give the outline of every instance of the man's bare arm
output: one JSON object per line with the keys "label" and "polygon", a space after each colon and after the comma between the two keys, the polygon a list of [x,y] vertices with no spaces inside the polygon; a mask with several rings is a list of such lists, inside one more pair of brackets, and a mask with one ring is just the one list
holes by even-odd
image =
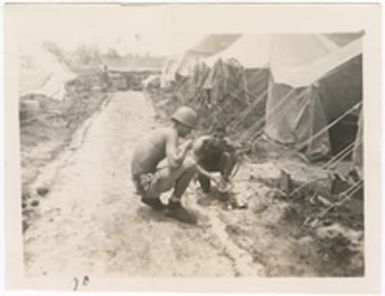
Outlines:
{"label": "man's bare arm", "polygon": [[187,153],[190,149],[192,145],[192,141],[190,140],[186,141],[182,147],[178,148],[178,137],[176,133],[170,132],[167,136],[166,150],[167,160],[168,158],[168,163],[171,168],[175,168],[181,165]]}

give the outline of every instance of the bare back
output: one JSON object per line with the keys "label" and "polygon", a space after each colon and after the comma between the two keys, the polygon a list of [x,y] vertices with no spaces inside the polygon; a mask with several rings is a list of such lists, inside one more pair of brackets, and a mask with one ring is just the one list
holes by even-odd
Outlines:
{"label": "bare back", "polygon": [[171,133],[175,132],[170,128],[162,128],[154,131],[148,135],[137,144],[134,150],[132,158],[131,166],[131,170],[133,175],[146,173],[153,173],[156,169],[159,162],[163,160],[166,156],[166,147],[168,139]]}

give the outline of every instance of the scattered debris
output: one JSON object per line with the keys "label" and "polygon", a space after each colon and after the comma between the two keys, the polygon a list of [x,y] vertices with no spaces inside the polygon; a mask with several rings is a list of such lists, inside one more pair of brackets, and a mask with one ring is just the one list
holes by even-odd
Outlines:
{"label": "scattered debris", "polygon": [[281,190],[274,188],[275,189],[270,189],[266,194],[267,198],[271,199],[269,200],[283,199],[288,196],[281,191]]}
{"label": "scattered debris", "polygon": [[292,189],[293,186],[291,177],[289,173],[282,169],[281,168],[280,184],[279,189],[280,187],[280,191],[287,195],[291,193]]}
{"label": "scattered debris", "polygon": [[31,202],[31,206],[35,207],[39,205],[39,201],[38,200],[34,200]]}
{"label": "scattered debris", "polygon": [[49,189],[45,187],[38,187],[36,191],[38,195],[42,196],[46,196],[49,191]]}
{"label": "scattered debris", "polygon": [[310,200],[314,205],[315,201],[315,200],[320,203],[324,206],[330,206],[332,204],[328,199],[321,196],[316,193],[314,193],[314,194]]}
{"label": "scattered debris", "polygon": [[22,200],[25,201],[31,197],[29,192],[23,191],[22,196]]}
{"label": "scattered debris", "polygon": [[23,220],[22,223],[22,228],[23,234],[29,227],[29,223],[25,220]]}

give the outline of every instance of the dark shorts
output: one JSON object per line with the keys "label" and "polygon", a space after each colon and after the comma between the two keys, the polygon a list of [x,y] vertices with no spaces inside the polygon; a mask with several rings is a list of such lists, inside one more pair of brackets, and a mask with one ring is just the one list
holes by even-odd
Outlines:
{"label": "dark shorts", "polygon": [[231,173],[235,167],[236,161],[235,155],[232,154],[227,152],[225,152],[217,156],[210,159],[204,159],[199,163],[201,167],[210,172],[219,172],[224,176],[228,177]]}

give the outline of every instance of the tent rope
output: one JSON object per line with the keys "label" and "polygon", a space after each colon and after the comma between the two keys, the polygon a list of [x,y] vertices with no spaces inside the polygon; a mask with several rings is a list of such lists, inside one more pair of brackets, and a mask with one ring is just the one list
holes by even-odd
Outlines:
{"label": "tent rope", "polygon": [[361,142],[361,140],[355,141],[354,141],[342,150],[330,160],[326,163],[324,164],[322,168],[329,169],[334,165],[338,163],[343,160],[346,156],[353,152],[354,148],[355,148],[355,144]]}
{"label": "tent rope", "polygon": [[[225,107],[233,101],[227,99],[231,96],[235,97],[243,91],[245,90],[238,88],[238,89],[226,94],[225,98],[224,96],[225,103],[216,110],[212,117],[212,121],[214,121],[217,116]],[[252,106],[250,106],[250,104],[244,108],[240,115],[233,119],[228,123],[230,123],[237,119],[238,117],[243,115],[244,113],[242,112],[249,112],[250,108],[252,108],[262,101],[263,97],[266,93],[268,91],[263,91],[263,93],[257,96],[256,96],[250,92],[250,95],[255,99]],[[257,77],[262,75],[262,71],[257,71],[259,72],[253,73],[253,74],[249,79],[255,78],[257,74],[258,75]],[[230,81],[230,83],[236,84],[234,82]]]}
{"label": "tent rope", "polygon": [[[246,96],[251,96],[252,98],[256,98],[254,94],[246,89],[247,88],[242,88],[236,87],[238,88],[234,90],[226,93],[226,94],[222,99],[222,101],[227,100],[230,96],[240,101],[246,105],[245,108],[248,108],[249,104],[249,102],[246,102],[238,99],[239,94],[243,93],[244,91]],[[229,80],[231,81],[226,81],[227,85],[227,89],[232,86],[238,86],[238,84],[233,81]],[[261,71],[257,72],[259,73],[255,73],[260,75],[261,74],[258,72],[263,72]],[[254,73],[253,75],[255,75]],[[251,77],[250,78],[251,80]]]}
{"label": "tent rope", "polygon": [[[302,189],[309,185],[310,184],[319,180],[321,180],[325,177],[318,177],[311,179],[300,186],[298,187],[293,191],[289,194],[290,197],[297,193]],[[324,164],[320,169],[324,170],[328,170],[330,167],[329,160],[329,162]],[[333,163],[333,164],[337,164],[339,162],[344,158],[343,157],[336,159]],[[346,151],[347,153],[351,153],[353,151],[354,147],[350,147],[352,148]],[[353,143],[354,145],[354,142]]]}
{"label": "tent rope", "polygon": [[252,126],[244,131],[239,137],[239,138],[243,138],[245,134],[250,132],[250,130],[256,127],[259,127],[264,124],[265,121],[272,116],[285,101],[294,93],[295,89],[293,88],[276,104],[273,107],[270,111],[271,112],[267,112],[264,118],[262,118],[256,122],[254,126]]}
{"label": "tent rope", "polygon": [[339,196],[350,197],[356,193],[363,185],[363,181],[361,180],[357,182],[344,191],[339,194]]}
{"label": "tent rope", "polygon": [[313,221],[310,223],[311,219],[306,219],[304,223],[304,224],[309,225],[313,228],[318,224],[319,220],[326,216],[326,214],[332,210],[333,209],[342,205],[347,201],[351,199],[351,197],[363,187],[363,182],[357,182],[357,183],[344,192],[340,193],[339,196],[343,196],[345,197],[340,200],[335,202],[330,205],[315,217]]}
{"label": "tent rope", "polygon": [[263,126],[262,123],[260,126],[254,125],[253,125],[249,128],[243,133],[238,137],[238,141],[241,143],[245,141],[246,139],[246,138],[250,137],[252,133],[259,132],[255,135],[256,136],[251,138],[253,139],[263,133],[260,131]]}
{"label": "tent rope", "polygon": [[345,117],[352,112],[356,110],[361,106],[362,102],[360,102],[358,103],[349,109],[341,115],[327,125],[299,146],[296,152],[300,151],[313,141],[316,137],[320,136],[321,134],[328,130],[339,122]]}
{"label": "tent rope", "polygon": [[230,123],[229,128],[234,129],[253,111],[253,108],[263,101],[263,99],[267,93],[267,90],[264,90],[255,101],[250,104],[245,110],[241,112],[236,121],[235,120],[231,122]]}

